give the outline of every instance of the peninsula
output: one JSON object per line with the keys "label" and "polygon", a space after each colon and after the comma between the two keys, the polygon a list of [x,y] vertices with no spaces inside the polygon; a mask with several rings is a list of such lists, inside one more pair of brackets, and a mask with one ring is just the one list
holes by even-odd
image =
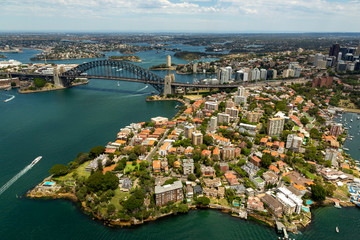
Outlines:
{"label": "peninsula", "polygon": [[[321,104],[329,91],[334,92],[343,87],[341,82],[335,82],[325,88],[316,88],[317,78],[312,83],[273,87],[269,86],[248,88],[240,87],[234,91],[208,93],[193,100],[188,100],[186,96],[177,96],[186,101],[174,118],[154,117],[149,122],[133,123],[119,130],[115,138],[105,146],[94,147],[87,153],[79,153],[74,160],[67,165],[55,165],[49,170],[50,176],[28,193],[28,197],[64,198],[79,202],[84,210],[110,225],[128,226],[154,220],[172,214],[185,213],[194,208],[213,208],[228,212],[235,216],[247,219],[253,219],[274,227],[276,222],[281,222],[287,230],[296,232],[299,227],[307,226],[311,221],[311,205],[332,202],[346,206],[360,203],[349,194],[357,194],[359,172],[354,160],[343,150],[342,145],[347,136],[345,127],[331,119],[340,111],[327,104]],[[176,94],[167,96],[176,99]]]}

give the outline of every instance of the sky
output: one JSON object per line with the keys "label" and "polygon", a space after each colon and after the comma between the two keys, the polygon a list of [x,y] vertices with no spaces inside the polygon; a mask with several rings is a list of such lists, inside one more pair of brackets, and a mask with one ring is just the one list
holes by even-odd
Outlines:
{"label": "sky", "polygon": [[42,31],[61,32],[65,31],[84,32],[178,32],[207,33],[235,33],[258,32],[360,32],[359,16],[360,12],[360,0],[182,0],[72,0],[0,0],[0,32],[18,31],[35,32]]}

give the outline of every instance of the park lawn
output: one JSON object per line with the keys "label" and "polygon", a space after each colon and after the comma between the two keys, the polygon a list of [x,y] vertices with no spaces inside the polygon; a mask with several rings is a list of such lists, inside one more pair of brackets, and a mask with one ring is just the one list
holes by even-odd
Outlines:
{"label": "park lawn", "polygon": [[229,205],[226,199],[224,198],[220,198],[219,200],[216,198],[210,198],[210,203],[212,204],[216,204],[224,206],[229,206]]}
{"label": "park lawn", "polygon": [[110,202],[115,206],[118,210],[123,208],[122,205],[120,205],[119,201],[124,199],[125,197],[129,197],[130,195],[130,193],[123,192],[122,193],[118,187],[115,191],[115,195],[114,196],[111,200]]}
{"label": "park lawn", "polygon": [[131,163],[132,164],[127,164],[125,168],[125,173],[133,172],[135,170],[136,166],[138,170],[139,168],[140,167],[138,162],[135,166]]}
{"label": "park lawn", "polygon": [[341,200],[345,200],[345,201],[349,199],[349,194],[347,185],[343,185],[345,186],[339,187],[334,191],[334,198],[340,199]]}
{"label": "park lawn", "polygon": [[90,162],[85,162],[77,168],[73,170],[69,173],[63,176],[61,176],[53,178],[54,180],[61,181],[74,181],[73,175],[75,172],[79,175],[77,176],[82,176],[86,178],[88,178],[90,175],[90,173],[86,171],[85,172],[85,168],[89,163]]}

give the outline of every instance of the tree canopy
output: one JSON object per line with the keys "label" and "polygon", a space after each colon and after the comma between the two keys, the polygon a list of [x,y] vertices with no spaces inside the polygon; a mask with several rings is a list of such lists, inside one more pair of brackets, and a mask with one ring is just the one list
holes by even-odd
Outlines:
{"label": "tree canopy", "polygon": [[109,172],[108,172],[104,174],[101,172],[97,172],[93,174],[87,179],[86,184],[87,187],[91,192],[106,191],[110,189],[114,190],[118,187],[119,181],[119,179],[114,175]]}
{"label": "tree canopy", "polygon": [[58,164],[56,165],[54,165],[49,171],[50,174],[56,176],[62,176],[67,174],[68,172],[68,167],[66,165]]}

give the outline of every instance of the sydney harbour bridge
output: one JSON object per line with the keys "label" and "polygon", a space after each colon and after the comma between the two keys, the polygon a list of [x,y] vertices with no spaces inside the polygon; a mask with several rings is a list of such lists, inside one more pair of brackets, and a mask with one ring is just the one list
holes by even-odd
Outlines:
{"label": "sydney harbour bridge", "polygon": [[159,93],[163,93],[165,95],[174,93],[176,88],[182,88],[186,91],[191,88],[194,89],[215,89],[236,88],[245,83],[215,84],[205,84],[187,83],[175,82],[175,76],[170,74],[163,78],[148,70],[126,61],[110,60],[97,60],[78,65],[78,66],[62,73],[54,72],[54,74],[28,73],[14,72],[10,73],[12,77],[18,77],[22,80],[29,80],[40,77],[47,79],[49,81],[54,81],[55,85],[66,87],[70,87],[75,80],[79,78],[98,79],[115,80],[120,81],[135,82],[149,84],[155,88]]}

